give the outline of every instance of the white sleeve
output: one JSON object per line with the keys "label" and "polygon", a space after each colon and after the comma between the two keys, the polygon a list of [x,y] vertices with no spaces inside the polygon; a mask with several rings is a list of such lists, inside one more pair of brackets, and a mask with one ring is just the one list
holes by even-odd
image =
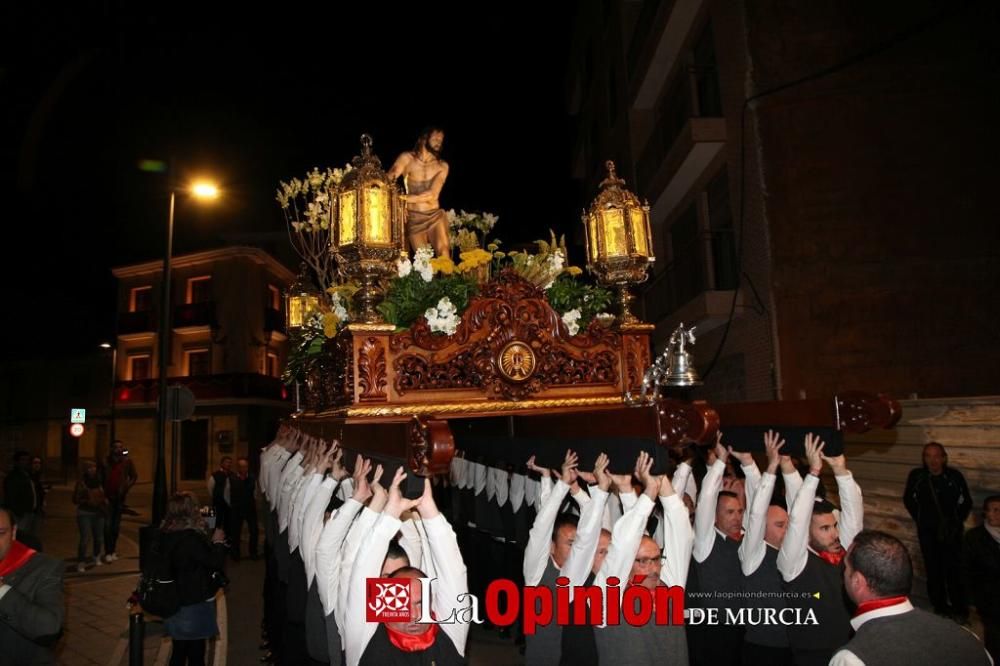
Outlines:
{"label": "white sleeve", "polygon": [[324,526],[323,516],[336,486],[336,481],[332,478],[325,478],[310,500],[303,514],[302,527],[300,537],[300,550],[303,560],[307,578],[307,587],[311,584],[316,574],[316,557],[317,543],[321,532]]}
{"label": "white sleeve", "polygon": [[606,504],[604,523],[603,527],[610,531],[615,523],[621,518],[624,512],[622,507],[622,503],[617,493],[613,493],[609,498]]}
{"label": "white sleeve", "polygon": [[285,531],[287,528],[287,505],[290,500],[290,495],[297,480],[301,478],[302,470],[300,466],[303,456],[301,452],[296,452],[286,464],[282,470],[278,486],[278,492],[276,508],[279,520],[279,531]]}
{"label": "white sleeve", "polygon": [[[467,569],[458,545],[456,534],[442,513],[432,518],[422,521],[430,551],[430,556],[437,574],[436,589],[432,588],[432,606],[438,618],[450,618],[453,613],[461,615],[463,610],[472,605],[468,587]],[[460,655],[464,658],[470,623],[462,621],[439,625],[449,638]]]}
{"label": "white sleeve", "polygon": [[766,553],[765,534],[768,509],[776,481],[776,475],[765,471],[754,495],[754,502],[746,513],[749,517],[745,533],[738,551],[744,576],[752,575],[759,567]]}
{"label": "white sleeve", "polygon": [[272,446],[265,449],[261,454],[259,460],[259,470],[257,479],[257,483],[260,491],[263,494],[269,499],[269,494],[267,486],[267,477],[269,473],[271,464],[274,458],[274,449],[277,448]]}
{"label": "white sleeve", "polygon": [[639,496],[635,492],[630,492],[623,495],[619,494],[619,498],[622,505],[623,514],[628,512],[635,506]]}
{"label": "white sleeve", "polygon": [[578,488],[577,492],[571,494],[571,496],[576,503],[582,514],[583,508],[591,501],[591,497],[578,484]]}
{"label": "white sleeve", "polygon": [[279,499],[281,488],[281,478],[287,462],[293,455],[282,447],[276,454],[269,468],[267,484],[268,498],[271,508],[276,511]]}
{"label": "white sleeve", "polygon": [[696,507],[694,531],[695,535],[695,541],[693,549],[693,556],[696,562],[703,563],[711,553],[716,539],[715,522],[718,494],[721,488],[725,465],[721,459],[716,459],[715,463],[710,466],[702,482],[702,487]]}
{"label": "white sleeve", "polygon": [[608,493],[593,485],[590,489],[592,494],[586,504],[582,508],[575,537],[569,554],[561,569],[560,574],[569,578],[570,594],[572,599],[572,587],[584,585],[588,576],[592,569],[594,556],[600,536],[604,511],[608,498]]}
{"label": "white sleeve", "polygon": [[400,547],[406,552],[408,560],[411,566],[423,569],[423,559],[425,555],[423,552],[423,546],[420,534],[417,530],[415,519],[411,518],[401,522],[400,530],[401,534],[399,541]]}
{"label": "white sleeve", "polygon": [[529,532],[529,539],[525,549],[523,564],[523,571],[525,579],[525,585],[533,586],[538,584],[543,574],[550,556],[552,533],[560,507],[570,487],[561,480],[559,480],[536,515],[534,523]]}
{"label": "white sleeve", "polygon": [[835,476],[841,504],[841,512],[838,530],[842,547],[848,549],[859,532],[863,530],[863,521],[864,511],[862,491],[850,472],[841,476]]}
{"label": "white sleeve", "polygon": [[790,473],[782,473],[782,477],[784,481],[785,491],[785,501],[787,507],[791,507],[797,494],[801,488],[803,483],[803,477],[797,470]]}
{"label": "white sleeve", "polygon": [[865,663],[853,653],[845,648],[843,648],[834,654],[829,663],[829,666],[865,666]]}
{"label": "white sleeve", "polygon": [[[341,552],[339,575],[339,580],[345,582],[349,579],[363,539],[371,530],[381,515],[365,507],[350,527]],[[335,610],[335,615],[342,638],[346,629],[344,621],[347,606],[348,586],[342,583],[338,585]],[[384,558],[378,561],[378,573],[380,573]]]}
{"label": "white sleeve", "polygon": [[290,552],[294,552],[300,546],[304,512],[322,482],[323,474],[313,473],[303,482],[293,505],[289,525],[289,544]]}
{"label": "white sleeve", "polygon": [[798,492],[789,511],[789,521],[787,531],[782,543],[777,559],[777,566],[785,582],[790,582],[799,576],[805,568],[808,558],[808,538],[817,485],[819,480],[816,476],[810,474],[804,479],[802,487]]}
{"label": "white sleeve", "polygon": [[[650,514],[655,503],[644,493],[636,503],[614,526],[608,552],[595,579],[595,585],[606,588],[608,578],[617,577],[620,582],[618,590],[619,597],[629,584],[629,576]],[[607,618],[606,593],[604,597],[605,608],[603,617]]]}
{"label": "white sleeve", "polygon": [[350,497],[330,518],[323,527],[316,546],[316,573],[321,601],[326,615],[334,612],[338,596],[340,576],[340,566],[345,540],[356,515],[364,506]]}
{"label": "white sleeve", "polygon": [[345,631],[342,635],[347,666],[357,666],[365,649],[379,626],[377,622],[368,622],[365,610],[366,604],[366,579],[379,577],[389,542],[397,532],[400,524],[398,519],[382,514],[372,529],[368,531],[360,546],[360,552],[364,554],[356,560],[347,579],[348,592],[346,608],[350,610],[345,613],[341,621]]}
{"label": "white sleeve", "polygon": [[694,539],[694,533],[690,523],[688,511],[679,494],[659,498],[663,511],[662,530],[664,543],[663,550],[664,559],[661,568],[660,578],[663,583],[669,586],[686,586]]}
{"label": "white sleeve", "polygon": [[745,531],[748,525],[750,509],[753,504],[754,495],[761,482],[761,473],[755,462],[745,466],[741,465],[745,478],[743,483],[746,503],[742,524]]}
{"label": "white sleeve", "polygon": [[206,484],[208,493],[209,501],[213,503],[214,497],[215,479],[214,474],[210,474]]}
{"label": "white sleeve", "polygon": [[541,510],[541,508],[546,502],[553,488],[553,482],[551,476],[546,474],[540,476],[539,483],[535,506],[536,512]]}

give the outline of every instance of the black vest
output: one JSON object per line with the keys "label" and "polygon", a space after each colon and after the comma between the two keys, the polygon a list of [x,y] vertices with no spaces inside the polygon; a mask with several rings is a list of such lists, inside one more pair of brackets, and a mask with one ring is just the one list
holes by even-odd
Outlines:
{"label": "black vest", "polygon": [[[553,666],[560,663],[562,636],[562,627],[553,621],[547,625],[537,625],[535,634],[524,637],[526,641],[525,662],[526,666]],[[556,580],[560,575],[560,571],[554,564],[551,557],[547,555],[546,567],[538,586],[548,588],[552,594],[553,619],[556,606]]]}
{"label": "black vest", "polygon": [[[786,608],[801,608],[801,617],[804,622],[807,610],[812,610],[817,621],[815,625],[801,624],[787,627],[789,645],[793,650],[828,651],[830,656],[849,641],[852,630],[850,623],[849,603],[843,590],[843,562],[838,566],[832,565],[809,550],[806,566],[796,579],[784,584],[785,590],[795,594],[785,599]],[[814,597],[818,592],[819,598]]]}
{"label": "black vest", "polygon": [[757,570],[745,578],[744,587],[748,593],[763,593],[759,596],[752,596],[746,600],[747,607],[753,607],[757,624],[748,624],[744,640],[753,644],[772,647],[788,647],[789,643],[786,628],[779,624],[764,624],[761,616],[772,610],[776,616],[786,605],[783,596],[784,590],[782,578],[777,566],[777,558],[779,550],[765,544],[765,555]]}
{"label": "black vest", "polygon": [[[724,537],[716,531],[714,544],[710,555],[702,562],[696,562],[698,592],[707,593],[724,593],[741,592],[744,588],[744,580],[738,552],[739,542]],[[702,596],[695,605],[709,608],[713,607],[721,609],[728,608],[742,608],[746,600],[729,594],[724,594],[720,597]]]}
{"label": "black vest", "polygon": [[428,649],[414,652],[404,652],[395,647],[390,640],[385,626],[380,624],[364,651],[359,662],[359,666],[461,666],[465,664],[465,660],[458,652],[450,639],[443,630],[439,630],[435,641]]}
{"label": "black vest", "polygon": [[853,639],[844,647],[868,665],[885,664],[902,664],[908,666],[940,666],[944,664],[953,664],[965,666],[984,666],[989,663],[983,646],[972,633],[950,621],[918,609],[899,615],[873,618],[862,625]]}
{"label": "black vest", "polygon": [[[581,625],[573,624],[562,627],[561,651],[560,664],[564,666],[597,666],[599,662],[593,626],[586,623]],[[574,623],[578,601],[575,597],[570,604],[570,621]],[[585,587],[593,584],[595,576],[591,571],[585,582]],[[589,604],[586,616],[589,619]]]}

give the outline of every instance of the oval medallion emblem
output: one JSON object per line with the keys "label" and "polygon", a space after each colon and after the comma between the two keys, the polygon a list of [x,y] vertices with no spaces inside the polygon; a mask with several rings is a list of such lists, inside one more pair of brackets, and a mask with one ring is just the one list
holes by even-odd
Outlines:
{"label": "oval medallion emblem", "polygon": [[514,341],[505,346],[501,351],[498,357],[498,365],[501,373],[508,381],[519,382],[527,380],[535,370],[536,362],[534,353],[528,345],[518,341]]}

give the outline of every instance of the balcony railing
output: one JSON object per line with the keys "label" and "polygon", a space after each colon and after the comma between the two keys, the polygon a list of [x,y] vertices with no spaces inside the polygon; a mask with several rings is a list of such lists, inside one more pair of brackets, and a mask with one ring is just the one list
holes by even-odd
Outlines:
{"label": "balcony railing", "polygon": [[282,312],[273,308],[267,307],[269,308],[265,308],[264,317],[264,331],[276,331],[282,333],[286,333],[285,328],[285,320]]}
{"label": "balcony railing", "polygon": [[156,326],[152,311],[140,311],[138,312],[123,312],[119,314],[118,321],[118,334],[130,334],[151,332],[155,331]]}
{"label": "balcony railing", "polygon": [[[251,399],[272,400],[288,400],[286,389],[279,379],[258,374],[246,373],[231,373],[227,374],[207,375],[168,378],[168,385],[181,384],[187,386],[194,394],[197,400]],[[116,383],[116,403],[120,405],[128,405],[155,404],[158,399],[158,379],[143,379]]]}
{"label": "balcony railing", "polygon": [[676,257],[665,269],[648,283],[643,294],[647,322],[655,323],[675,312],[703,292],[735,289],[738,279],[736,268],[733,232],[729,229],[703,233],[687,246],[679,250]]}
{"label": "balcony railing", "polygon": [[216,323],[216,306],[213,301],[179,305],[175,307],[173,318],[173,328],[180,328],[198,326],[214,326]]}

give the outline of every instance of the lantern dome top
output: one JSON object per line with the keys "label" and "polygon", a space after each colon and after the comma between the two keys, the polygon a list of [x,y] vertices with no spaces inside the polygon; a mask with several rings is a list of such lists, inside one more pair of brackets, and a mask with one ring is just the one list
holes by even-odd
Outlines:
{"label": "lantern dome top", "polygon": [[619,208],[638,207],[642,205],[635,194],[625,188],[625,181],[617,175],[616,168],[613,161],[609,160],[604,164],[609,173],[599,185],[599,193],[592,203],[591,211],[607,208]]}
{"label": "lantern dome top", "polygon": [[373,140],[369,134],[362,134],[360,139],[361,147],[361,153],[353,158],[351,163],[354,168],[346,173],[341,183],[341,189],[347,189],[353,187],[360,183],[375,180],[387,181],[388,179],[379,159],[372,151]]}

